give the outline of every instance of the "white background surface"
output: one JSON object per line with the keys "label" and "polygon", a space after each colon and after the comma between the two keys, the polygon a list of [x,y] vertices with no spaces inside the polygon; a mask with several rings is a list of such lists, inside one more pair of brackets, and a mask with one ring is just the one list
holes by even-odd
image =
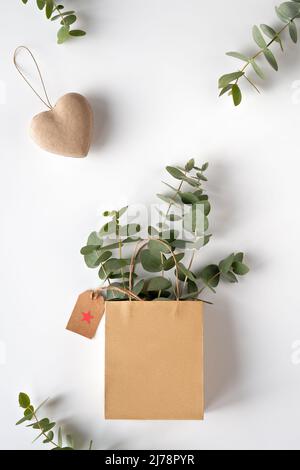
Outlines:
{"label": "white background surface", "polygon": [[[217,98],[216,81],[220,74],[236,69],[235,61],[223,55],[228,50],[253,51],[250,33],[253,24],[263,22],[278,25],[272,8],[279,2],[254,0],[203,2],[199,0],[66,0],[64,5],[76,8],[88,36],[58,47],[55,42],[56,26],[45,20],[35,6],[17,1],[6,2],[0,19],[1,43],[1,161],[0,184],[1,235],[1,306],[0,329],[1,350],[0,445],[2,449],[32,449],[31,440],[37,435],[26,428],[13,426],[21,414],[16,401],[19,390],[28,392],[36,403],[49,396],[53,399],[44,411],[77,436],[77,444],[86,447],[90,437],[98,449],[300,449],[300,365],[292,364],[293,342],[300,339],[299,290],[299,142],[300,105],[293,98],[293,82],[300,79],[299,48],[287,40],[286,55],[277,52],[281,68],[277,75],[266,65],[268,77],[260,97],[248,88],[242,107],[234,109],[230,100]],[[213,307],[206,307],[205,333],[206,345],[206,420],[202,422],[107,422],[103,420],[103,366],[104,350],[103,323],[95,341],[90,341],[66,332],[64,328],[77,296],[81,291],[98,285],[96,272],[85,267],[79,251],[90,231],[100,227],[102,210],[138,202],[151,203],[161,187],[165,164],[182,164],[191,156],[210,163],[208,190],[213,204],[211,223],[215,238],[203,253],[203,261],[216,261],[233,251],[244,250],[253,271],[239,286],[221,286]],[[103,102],[107,108],[108,122],[105,138],[97,135],[88,159],[78,160],[49,155],[38,149],[27,137],[28,122],[44,108],[19,77],[12,65],[13,50],[20,44],[29,45],[39,61],[53,101],[68,91],[86,94],[95,108],[97,127]],[[24,56],[22,62],[33,78],[35,73]]]}

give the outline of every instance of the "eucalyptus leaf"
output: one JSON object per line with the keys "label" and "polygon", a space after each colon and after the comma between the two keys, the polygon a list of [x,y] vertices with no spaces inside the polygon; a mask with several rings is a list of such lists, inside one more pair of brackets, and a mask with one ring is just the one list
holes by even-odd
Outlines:
{"label": "eucalyptus leaf", "polygon": [[45,432],[47,432],[54,428],[56,425],[56,423],[50,423],[44,427],[43,430]]}
{"label": "eucalyptus leaf", "polygon": [[235,255],[234,254],[230,254],[226,259],[222,260],[219,264],[219,268],[222,274],[227,274],[230,270],[235,259]]}
{"label": "eucalyptus leaf", "polygon": [[183,180],[185,178],[185,174],[179,169],[175,167],[167,166],[166,169],[170,175],[176,179],[181,180]]}
{"label": "eucalyptus leaf", "polygon": [[50,424],[50,420],[48,418],[44,418],[36,423],[30,425],[28,425],[34,429],[39,429],[43,430]]}
{"label": "eucalyptus leaf", "polygon": [[223,75],[219,80],[219,88],[223,88],[222,89],[234,81],[237,80],[244,75],[244,72],[240,71],[236,72],[235,72],[228,74]]}
{"label": "eucalyptus leaf", "polygon": [[208,287],[212,289],[218,286],[220,278],[220,271],[218,266],[213,264],[208,266],[201,271],[199,276],[200,278],[207,286]]}
{"label": "eucalyptus leaf", "polygon": [[274,55],[270,49],[265,49],[263,52],[264,55],[266,59],[271,66],[275,71],[278,71],[278,65]]}
{"label": "eucalyptus leaf", "polygon": [[105,281],[110,278],[111,273],[106,271],[105,267],[103,266],[105,265],[102,265],[99,270],[98,273],[99,278],[104,281]]}
{"label": "eucalyptus leaf", "polygon": [[182,274],[188,279],[194,282],[196,282],[196,278],[192,272],[188,269],[181,263],[178,263],[178,268],[180,273]]}
{"label": "eucalyptus leaf", "polygon": [[191,294],[196,295],[198,292],[198,288],[197,283],[192,281],[189,279],[188,278],[187,285],[188,287],[187,291],[188,289],[188,294]]}
{"label": "eucalyptus leaf", "polygon": [[101,247],[103,244],[103,240],[97,232],[92,232],[89,236],[87,241],[87,245],[90,246]]}
{"label": "eucalyptus leaf", "polygon": [[72,14],[74,15],[69,15],[65,17],[64,18],[61,22],[62,25],[67,25],[69,26],[76,22],[77,18],[76,15]]}
{"label": "eucalyptus leaf", "polygon": [[234,261],[243,262],[244,257],[244,253],[240,252],[236,254],[234,258]]}
{"label": "eucalyptus leaf", "polygon": [[147,290],[150,292],[153,291],[163,291],[169,289],[172,285],[172,283],[167,279],[163,277],[155,277],[150,280],[147,286]]}
{"label": "eucalyptus leaf", "polygon": [[259,47],[263,49],[267,47],[267,44],[259,28],[255,25],[253,28],[252,32],[253,38],[256,43]]}
{"label": "eucalyptus leaf", "polygon": [[150,251],[154,256],[159,256],[161,252],[162,253],[170,253],[171,249],[171,248],[166,245],[167,242],[164,241],[164,242],[157,240],[150,240],[148,244],[148,248]]}
{"label": "eucalyptus leaf", "polygon": [[200,186],[198,179],[199,178],[192,178],[187,176],[185,177],[184,177],[183,181],[187,183],[191,186],[195,188],[199,188]]}
{"label": "eucalyptus leaf", "polygon": [[185,166],[185,171],[188,172],[192,171],[195,165],[195,158],[194,160],[193,158],[189,160]]}
{"label": "eucalyptus leaf", "polygon": [[112,257],[112,252],[110,251],[104,251],[100,256],[97,261],[97,264],[99,261],[99,264],[98,265],[105,262]]}
{"label": "eucalyptus leaf", "polygon": [[46,16],[49,20],[51,17],[53,12],[54,6],[54,1],[52,0],[46,0]]}
{"label": "eucalyptus leaf", "polygon": [[249,60],[249,58],[243,54],[238,52],[227,52],[226,55],[231,57],[239,59],[245,62],[248,62]]}
{"label": "eucalyptus leaf", "polygon": [[37,0],[36,2],[39,9],[42,10],[43,10],[46,4],[46,0]]}
{"label": "eucalyptus leaf", "polygon": [[53,431],[49,431],[47,435],[47,437],[43,442],[43,443],[47,444],[45,443],[49,443],[54,439],[54,435]]}
{"label": "eucalyptus leaf", "polygon": [[179,194],[181,199],[183,203],[188,205],[189,204],[193,204],[199,202],[199,198],[194,194],[190,192],[180,192]]}
{"label": "eucalyptus leaf", "polygon": [[64,43],[69,37],[69,30],[66,26],[62,26],[59,30],[57,34],[58,45]]}
{"label": "eucalyptus leaf", "polygon": [[249,269],[245,264],[238,261],[235,261],[232,266],[233,272],[238,275],[246,275],[248,272],[249,274]]}
{"label": "eucalyptus leaf", "polygon": [[92,269],[98,267],[100,263],[99,259],[101,254],[101,252],[97,250],[94,250],[90,253],[88,253],[84,255],[84,259],[87,266]]}
{"label": "eucalyptus leaf", "polygon": [[60,14],[56,15],[51,17],[51,21],[56,21],[56,20],[64,18],[64,17],[70,15],[72,15],[76,12],[73,10],[70,11],[60,12]]}
{"label": "eucalyptus leaf", "polygon": [[85,246],[82,248],[81,249],[80,253],[83,255],[87,255],[93,253],[95,250],[100,249],[100,246],[95,246],[89,245],[91,246]]}
{"label": "eucalyptus leaf", "polygon": [[298,3],[293,2],[289,1],[291,2],[285,2],[281,4],[278,8],[278,10],[282,16],[286,18],[291,19],[297,16],[300,12],[300,5],[296,4]]}
{"label": "eucalyptus leaf", "polygon": [[227,274],[222,273],[222,278],[227,281],[231,283],[237,283],[238,281],[237,277],[231,272],[230,271],[226,273]]}
{"label": "eucalyptus leaf", "polygon": [[288,16],[284,15],[282,9],[278,8],[280,7],[275,6],[275,10],[277,15],[279,19],[285,23],[289,23],[290,19]]}
{"label": "eucalyptus leaf", "polygon": [[233,84],[230,84],[228,85],[222,89],[219,95],[219,97],[220,97],[227,93],[228,92],[230,92],[232,90]]}
{"label": "eucalyptus leaf", "polygon": [[69,33],[70,36],[77,37],[85,36],[86,34],[86,32],[82,30],[70,30]]}
{"label": "eucalyptus leaf", "polygon": [[264,34],[269,38],[273,40],[273,39],[277,42],[281,44],[282,42],[280,38],[278,36],[275,30],[271,27],[265,24],[261,24],[260,27]]}
{"label": "eucalyptus leaf", "polygon": [[[170,256],[168,259],[164,258],[163,263],[163,269],[164,271],[168,271],[174,268],[176,264],[177,263],[178,263],[184,258],[185,254],[184,253],[180,253],[173,256]],[[176,258],[176,262],[175,264],[175,260]]]}
{"label": "eucalyptus leaf", "polygon": [[151,253],[151,251],[146,249],[146,250],[142,251],[141,256],[141,261],[143,269],[149,272],[158,272],[162,271],[162,264],[160,256],[156,256]]}
{"label": "eucalyptus leaf", "polygon": [[30,405],[30,399],[28,395],[22,392],[22,393],[19,394],[19,403],[20,407],[24,408],[28,408]]}
{"label": "eucalyptus leaf", "polygon": [[237,106],[241,103],[242,99],[242,94],[240,88],[237,84],[234,84],[232,88],[232,95],[235,107],[236,106]]}
{"label": "eucalyptus leaf", "polygon": [[254,59],[251,59],[250,62],[252,67],[255,72],[261,79],[265,79],[265,78],[264,74],[262,70]]}
{"label": "eucalyptus leaf", "polygon": [[111,272],[117,271],[127,266],[128,265],[128,261],[129,260],[112,258],[108,260],[104,265],[106,271]]}
{"label": "eucalyptus leaf", "polygon": [[29,415],[27,415],[22,418],[18,421],[17,421],[16,425],[19,425],[27,421],[31,421],[34,416],[34,414],[32,413]]}
{"label": "eucalyptus leaf", "polygon": [[24,412],[24,416],[27,417],[31,417],[34,412],[34,407],[31,405],[27,407]]}
{"label": "eucalyptus leaf", "polygon": [[144,287],[145,283],[145,281],[144,280],[140,280],[137,284],[135,284],[132,290],[135,295],[136,293],[137,297],[142,291]]}
{"label": "eucalyptus leaf", "polygon": [[298,33],[296,25],[294,22],[295,21],[291,21],[289,25],[289,33],[291,38],[294,43],[297,43],[298,39]]}

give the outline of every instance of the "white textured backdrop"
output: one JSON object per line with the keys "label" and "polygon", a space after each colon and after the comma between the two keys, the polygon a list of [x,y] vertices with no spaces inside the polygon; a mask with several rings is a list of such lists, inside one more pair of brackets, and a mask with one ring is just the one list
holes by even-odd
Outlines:
{"label": "white textured backdrop", "polygon": [[[49,396],[53,398],[45,411],[78,437],[78,444],[85,446],[91,437],[99,449],[300,449],[300,371],[293,345],[300,337],[299,286],[299,200],[299,143],[300,103],[292,84],[300,78],[300,48],[289,41],[284,56],[278,51],[280,70],[276,75],[267,64],[268,77],[260,97],[248,88],[243,106],[235,110],[229,99],[217,99],[216,81],[219,75],[235,68],[235,61],[223,55],[228,50],[248,50],[251,45],[251,26],[263,22],[277,25],[273,9],[277,0],[234,0],[207,2],[196,0],[65,0],[64,4],[78,10],[81,26],[88,31],[88,36],[58,47],[55,42],[56,26],[45,20],[35,6],[16,0],[5,3],[0,19],[1,43],[0,82],[1,143],[0,200],[1,219],[0,408],[0,445],[2,449],[32,449],[33,432],[13,425],[21,415],[17,405],[18,391],[27,391],[36,403]],[[213,261],[235,250],[245,250],[252,272],[240,285],[220,288],[213,307],[207,307],[205,318],[207,408],[205,422],[109,422],[103,420],[103,364],[104,348],[103,323],[95,340],[91,342],[66,332],[64,328],[78,292],[97,285],[96,271],[86,269],[79,251],[88,233],[100,225],[100,210],[128,203],[152,202],[161,185],[165,165],[184,162],[190,156],[210,163],[208,188],[213,204],[211,222],[215,237],[203,254],[203,260]],[[12,64],[13,49],[20,44],[29,45],[39,61],[53,101],[66,92],[77,91],[89,97],[95,109],[97,124],[103,102],[107,108],[108,126],[105,138],[96,138],[88,159],[78,160],[49,155],[39,150],[27,137],[28,122],[44,108],[17,74]]]}

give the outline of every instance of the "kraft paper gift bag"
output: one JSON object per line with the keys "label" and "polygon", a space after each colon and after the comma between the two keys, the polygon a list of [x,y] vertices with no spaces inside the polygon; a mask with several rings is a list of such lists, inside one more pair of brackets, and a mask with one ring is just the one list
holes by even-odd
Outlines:
{"label": "kraft paper gift bag", "polygon": [[152,302],[126,301],[106,302],[105,363],[105,419],[190,420],[202,420],[204,415],[203,366],[203,303],[196,301],[156,301]]}

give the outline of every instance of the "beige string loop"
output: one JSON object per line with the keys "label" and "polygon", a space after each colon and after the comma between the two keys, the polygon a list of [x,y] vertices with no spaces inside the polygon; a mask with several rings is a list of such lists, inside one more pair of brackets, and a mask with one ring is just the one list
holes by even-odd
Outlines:
{"label": "beige string loop", "polygon": [[[45,84],[42,76],[41,71],[35,58],[31,51],[25,46],[20,46],[18,47],[17,47],[14,53],[13,61],[16,68],[19,73],[24,80],[36,95],[42,102],[45,106],[51,110],[53,109],[53,106],[52,106],[48,96]],[[23,49],[29,53],[35,65],[39,75],[40,79],[44,92],[46,100],[46,102],[35,89],[29,81],[21,70],[17,62],[17,53],[22,49]]]}
{"label": "beige string loop", "polygon": [[[129,298],[130,302],[133,299],[139,301],[144,301],[132,291],[133,285],[133,277],[136,259],[143,248],[148,244],[150,240],[154,240],[169,248],[168,244],[162,240],[155,238],[150,238],[146,240],[142,240],[139,245],[137,242],[136,248],[132,256],[130,265],[129,282],[129,289],[113,286],[107,286],[101,287],[93,291],[91,294],[92,299],[96,298],[99,295],[104,291],[109,291],[109,290],[125,294]],[[170,248],[170,254],[172,255],[176,268],[176,290],[175,294],[176,296],[176,300],[179,301],[180,299],[179,271],[178,263],[176,258],[172,250]]]}

